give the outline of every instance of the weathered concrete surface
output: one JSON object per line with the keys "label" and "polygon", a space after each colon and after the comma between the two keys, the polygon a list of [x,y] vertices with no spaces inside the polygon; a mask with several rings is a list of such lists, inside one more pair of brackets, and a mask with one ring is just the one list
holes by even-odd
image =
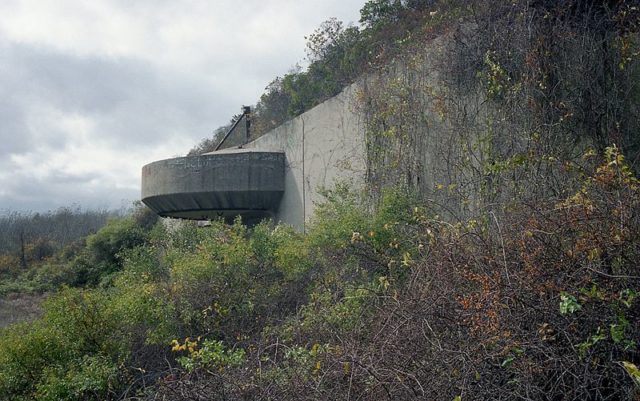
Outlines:
{"label": "weathered concrete surface", "polygon": [[197,219],[208,219],[218,217],[232,218],[237,215],[241,215],[245,223],[271,216],[276,212],[285,189],[285,155],[281,152],[266,152],[254,150],[226,150],[211,154],[162,160],[145,165],[142,170],[142,201],[161,216]]}
{"label": "weathered concrete surface", "polygon": [[334,187],[336,183],[346,182],[356,189],[364,185],[366,169],[366,158],[364,128],[360,115],[352,109],[358,85],[352,85],[339,94],[244,146],[251,149],[282,152],[286,153],[285,192],[275,218],[279,221],[290,224],[300,231],[304,231],[306,223],[312,218],[316,204],[323,200],[320,189]]}
{"label": "weathered concrete surface", "polygon": [[356,93],[356,86],[352,85],[336,96],[280,126],[254,141],[244,145],[243,149],[231,148],[199,156],[170,159],[151,163],[142,168],[142,201],[161,216],[195,219],[208,219],[223,216],[229,219],[240,214],[245,222],[250,224],[266,217],[291,225],[301,232],[305,231],[306,224],[313,215],[316,203],[322,201],[321,188],[333,188],[337,182],[347,182],[355,188],[363,186],[366,167],[365,156],[364,129],[358,114],[351,109]]}

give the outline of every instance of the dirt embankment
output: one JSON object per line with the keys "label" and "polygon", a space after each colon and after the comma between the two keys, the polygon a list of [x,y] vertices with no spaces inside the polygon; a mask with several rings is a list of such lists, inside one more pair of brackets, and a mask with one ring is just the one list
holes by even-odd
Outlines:
{"label": "dirt embankment", "polygon": [[47,295],[45,294],[12,294],[0,299],[0,329],[14,323],[25,321],[31,321],[43,315],[41,305]]}

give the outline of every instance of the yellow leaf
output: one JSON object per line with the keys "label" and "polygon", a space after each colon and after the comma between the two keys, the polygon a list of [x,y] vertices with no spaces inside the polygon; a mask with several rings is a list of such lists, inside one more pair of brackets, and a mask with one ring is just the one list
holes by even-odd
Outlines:
{"label": "yellow leaf", "polygon": [[412,259],[410,254],[409,252],[405,252],[403,255],[402,265],[404,266],[408,266],[412,263]]}
{"label": "yellow leaf", "polygon": [[382,276],[378,278],[380,285],[385,289],[383,290],[387,290],[390,284],[386,276]]}
{"label": "yellow leaf", "polygon": [[349,374],[350,372],[350,363],[348,362],[344,362],[343,364],[343,368],[344,374]]}
{"label": "yellow leaf", "polygon": [[634,364],[630,362],[626,361],[622,361],[621,363],[626,371],[630,376],[633,380],[636,385],[636,386],[640,386],[640,369]]}
{"label": "yellow leaf", "polygon": [[594,248],[589,251],[587,258],[589,261],[593,261],[599,258],[601,254],[601,250],[598,248]]}

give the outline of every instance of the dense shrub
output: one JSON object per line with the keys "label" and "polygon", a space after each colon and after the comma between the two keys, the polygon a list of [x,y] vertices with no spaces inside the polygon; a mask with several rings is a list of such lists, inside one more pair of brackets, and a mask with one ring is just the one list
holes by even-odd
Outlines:
{"label": "dense shrub", "polygon": [[[208,229],[185,223],[169,229],[156,224],[141,246],[112,247],[122,271],[111,273],[111,286],[92,289],[64,289],[47,302],[42,320],[5,329],[0,338],[0,396],[7,400],[92,399],[373,399],[405,400],[410,399],[633,399],[637,395],[640,306],[640,277],[636,264],[640,251],[640,185],[617,148],[609,147],[600,165],[592,152],[573,171],[584,185],[569,197],[510,206],[503,214],[453,224],[441,220],[425,202],[401,189],[383,192],[376,207],[340,186],[328,192],[306,237],[287,227],[262,223],[250,229],[237,222],[231,226],[215,221]],[[122,244],[129,236],[126,222],[98,234],[104,244]]]}
{"label": "dense shrub", "polygon": [[[79,251],[74,267],[83,262],[103,286],[93,289],[63,289],[44,304],[44,318],[32,324],[18,326],[5,330],[0,338],[0,364],[7,367],[0,376],[0,395],[5,399],[116,399],[132,394],[149,380],[151,384],[168,369],[182,366],[191,370],[212,364],[237,365],[242,362],[243,349],[225,352],[227,345],[244,344],[250,336],[257,336],[267,324],[278,324],[303,304],[311,266],[304,238],[289,227],[260,224],[249,230],[239,222],[229,226],[217,221],[208,229],[200,229],[189,223],[170,230],[159,224],[147,232],[131,218],[110,222],[105,228],[87,239],[86,247]],[[52,267],[39,270],[41,277],[58,278]],[[170,344],[180,342],[198,345],[171,350]]]}
{"label": "dense shrub", "polygon": [[164,382],[150,392],[147,399],[368,399],[372,400],[443,399],[505,399],[576,400],[635,399],[638,393],[640,277],[636,263],[640,230],[640,185],[616,148],[612,146],[597,169],[585,162],[582,174],[583,188],[568,198],[547,200],[510,209],[502,222],[495,217],[452,224],[442,221],[414,199],[401,193],[385,193],[379,212],[368,214],[353,196],[341,190],[329,193],[330,202],[320,207],[319,218],[309,234],[311,255],[316,255],[315,277],[308,288],[308,301],[282,325],[266,327],[260,336],[250,337],[242,365],[223,370],[189,370],[178,381]]}

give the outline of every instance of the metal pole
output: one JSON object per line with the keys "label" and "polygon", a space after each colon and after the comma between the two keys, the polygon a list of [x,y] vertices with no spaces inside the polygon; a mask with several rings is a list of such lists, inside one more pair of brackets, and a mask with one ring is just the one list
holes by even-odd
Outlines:
{"label": "metal pole", "polygon": [[243,106],[243,113],[241,117],[236,121],[218,144],[214,150],[215,151],[219,150],[222,145],[228,138],[234,130],[242,120],[244,118],[246,122],[246,126],[247,130],[246,136],[247,136],[246,140],[248,143],[249,133],[249,127],[250,123],[249,122],[248,117],[250,113],[250,106]]}
{"label": "metal pole", "polygon": [[245,121],[246,137],[245,144],[249,142],[250,138],[250,131],[251,121],[250,116],[251,110],[250,106],[243,106],[243,109]]}

